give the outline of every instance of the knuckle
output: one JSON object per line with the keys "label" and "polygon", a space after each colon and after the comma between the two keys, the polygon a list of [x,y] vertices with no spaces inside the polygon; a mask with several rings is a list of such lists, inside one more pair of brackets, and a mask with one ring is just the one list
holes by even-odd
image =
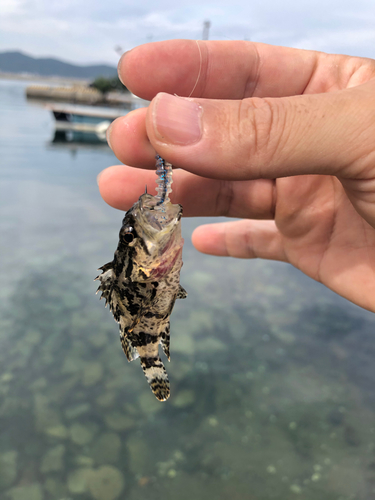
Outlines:
{"label": "knuckle", "polygon": [[233,186],[232,182],[228,180],[221,180],[220,182],[215,205],[215,214],[222,216],[229,216],[231,209],[234,197]]}
{"label": "knuckle", "polygon": [[279,151],[282,146],[283,140],[284,120],[283,122],[284,113],[281,112],[280,106],[275,99],[255,98],[250,98],[239,102],[237,121],[237,136],[236,140],[242,150],[239,156],[243,163],[237,167],[249,173],[249,166],[255,178],[270,177],[269,172],[265,171],[264,167],[272,164]]}

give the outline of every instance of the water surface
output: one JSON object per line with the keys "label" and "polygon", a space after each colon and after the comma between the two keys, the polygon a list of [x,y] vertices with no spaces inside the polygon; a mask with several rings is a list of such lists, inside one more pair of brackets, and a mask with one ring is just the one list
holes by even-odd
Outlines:
{"label": "water surface", "polygon": [[121,349],[117,326],[96,295],[95,269],[112,259],[123,214],[105,205],[97,193],[96,174],[117,161],[106,145],[53,143],[53,117],[41,105],[25,102],[25,82],[0,81],[0,430],[0,498],[15,500],[192,500],[272,500],[299,499],[310,500],[375,500],[375,316],[343,300],[286,264],[215,258],[198,254],[190,243],[191,232],[202,220],[184,220],[184,265],[180,279],[190,296],[176,304],[171,323],[171,362],[168,366],[172,395],[165,404],[154,400],[138,362],[128,363]]}

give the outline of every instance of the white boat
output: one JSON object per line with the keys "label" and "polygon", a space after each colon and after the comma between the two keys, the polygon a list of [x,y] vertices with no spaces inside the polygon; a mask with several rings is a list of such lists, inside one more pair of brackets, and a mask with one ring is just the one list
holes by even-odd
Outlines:
{"label": "white boat", "polygon": [[[69,104],[53,103],[44,106],[53,113],[55,120],[55,128],[56,132],[69,132],[75,135],[75,140],[80,138],[84,143],[86,134],[95,135],[99,141],[106,141],[106,132],[110,124],[117,118],[126,115],[130,110],[122,108],[115,108]],[[134,96],[132,105],[132,109],[148,106],[149,102]]]}

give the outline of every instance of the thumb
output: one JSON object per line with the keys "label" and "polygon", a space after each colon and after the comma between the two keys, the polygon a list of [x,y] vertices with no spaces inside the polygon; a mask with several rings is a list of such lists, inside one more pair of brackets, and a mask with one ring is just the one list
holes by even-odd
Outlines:
{"label": "thumb", "polygon": [[158,94],[149,107],[146,120],[147,133],[152,144],[159,154],[175,165],[205,177],[235,180],[262,178],[273,178],[304,174],[327,174],[351,178],[361,176],[366,169],[366,159],[370,160],[375,151],[375,86],[372,81],[358,87],[326,93],[277,98],[250,98],[242,100],[218,100],[182,98],[163,93]]}

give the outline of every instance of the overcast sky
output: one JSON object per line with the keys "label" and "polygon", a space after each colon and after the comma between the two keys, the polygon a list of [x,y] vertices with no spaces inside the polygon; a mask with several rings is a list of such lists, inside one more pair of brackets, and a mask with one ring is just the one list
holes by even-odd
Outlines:
{"label": "overcast sky", "polygon": [[0,51],[18,49],[35,56],[51,56],[77,63],[105,62],[116,65],[118,57],[114,47],[120,47],[124,51],[143,43],[174,38],[202,39],[203,23],[206,19],[211,21],[210,39],[232,40],[245,39],[273,44],[370,57],[375,57],[375,0],[257,0],[198,1],[192,0],[0,0]]}

